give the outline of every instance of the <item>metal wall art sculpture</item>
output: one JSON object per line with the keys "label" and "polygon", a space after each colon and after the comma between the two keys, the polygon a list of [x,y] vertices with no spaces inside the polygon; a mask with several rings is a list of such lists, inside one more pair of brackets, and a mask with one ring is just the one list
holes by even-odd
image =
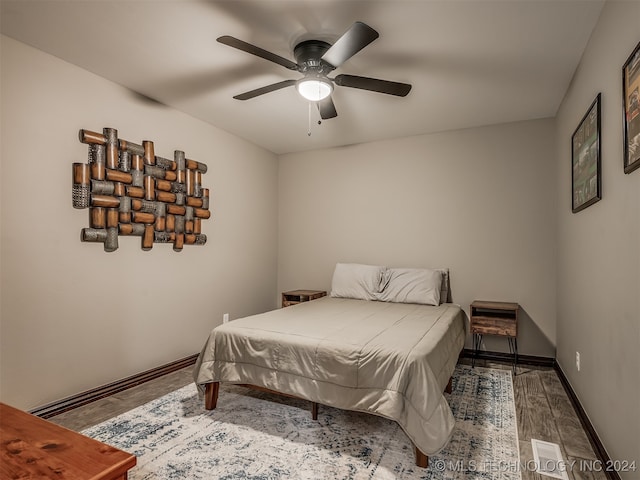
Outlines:
{"label": "metal wall art sculpture", "polygon": [[201,220],[210,218],[209,201],[209,190],[202,187],[202,175],[208,170],[205,164],[185,158],[185,152],[176,150],[172,161],[155,155],[153,141],[144,141],[140,145],[117,138],[117,129],[104,128],[102,134],[82,129],[79,133],[79,141],[88,145],[88,164],[73,163],[73,207],[80,209],[89,208],[89,228],[82,228],[81,241],[104,243],[104,251],[111,252],[118,249],[118,235],[140,235],[143,250],[150,250],[154,243],[173,243],[173,250],[179,252],[185,245],[204,245],[208,239],[201,232]]}

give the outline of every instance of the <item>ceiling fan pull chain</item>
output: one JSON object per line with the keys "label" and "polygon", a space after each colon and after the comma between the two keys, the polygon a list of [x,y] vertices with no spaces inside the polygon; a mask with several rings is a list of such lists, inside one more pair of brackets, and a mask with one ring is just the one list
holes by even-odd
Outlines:
{"label": "ceiling fan pull chain", "polygon": [[308,102],[308,135],[310,138],[311,134],[311,114],[312,106],[311,108],[312,102]]}

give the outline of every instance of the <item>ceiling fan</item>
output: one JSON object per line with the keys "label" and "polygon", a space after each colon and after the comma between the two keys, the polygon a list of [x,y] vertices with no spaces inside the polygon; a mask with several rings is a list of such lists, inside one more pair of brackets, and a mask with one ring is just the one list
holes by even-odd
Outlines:
{"label": "ceiling fan", "polygon": [[222,36],[217,39],[218,42],[257,56],[301,73],[303,77],[297,80],[289,79],[246,92],[232,97],[239,100],[246,100],[287,87],[295,85],[300,95],[312,102],[316,102],[322,119],[329,119],[338,116],[331,95],[334,85],[355,88],[403,97],[407,95],[413,86],[407,84],[359,76],[340,74],[332,78],[327,75],[380,36],[377,31],[362,22],[355,22],[333,45],[319,40],[307,40],[296,45],[293,52],[297,63],[256,46],[230,36]]}

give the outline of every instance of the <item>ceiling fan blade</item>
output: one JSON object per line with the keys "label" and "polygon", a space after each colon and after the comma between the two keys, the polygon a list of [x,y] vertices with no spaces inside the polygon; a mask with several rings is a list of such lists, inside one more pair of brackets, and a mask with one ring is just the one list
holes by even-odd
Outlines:
{"label": "ceiling fan blade", "polygon": [[296,82],[296,80],[285,80],[280,82],[263,87],[240,94],[233,97],[234,99],[241,100],[246,100],[268,93],[290,86],[294,85]]}
{"label": "ceiling fan blade", "polygon": [[348,31],[343,34],[323,55],[322,59],[337,68],[339,66],[358,52],[376,39],[379,35],[377,31],[362,22],[355,22]]}
{"label": "ceiling fan blade", "polygon": [[342,86],[367,90],[385,94],[405,97],[410,91],[413,85],[401,83],[365,77],[341,74],[335,77],[334,81],[337,85]]}
{"label": "ceiling fan blade", "polygon": [[283,66],[291,70],[298,70],[299,66],[295,63],[285,58],[256,46],[227,35],[217,38],[218,42],[257,56]]}
{"label": "ceiling fan blade", "polygon": [[337,117],[337,112],[334,104],[330,95],[324,99],[318,102],[317,103],[321,118],[324,120]]}

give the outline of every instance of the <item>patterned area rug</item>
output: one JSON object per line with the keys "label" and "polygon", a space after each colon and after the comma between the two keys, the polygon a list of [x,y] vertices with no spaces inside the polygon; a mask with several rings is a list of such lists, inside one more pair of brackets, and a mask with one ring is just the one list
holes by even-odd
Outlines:
{"label": "patterned area rug", "polygon": [[139,464],[130,472],[129,480],[266,479],[415,479],[434,480],[457,479],[517,480],[521,478],[517,467],[519,457],[513,388],[510,371],[458,365],[454,374],[452,394],[446,395],[456,419],[456,425],[451,441],[439,454],[430,457],[428,469],[416,468],[412,444],[397,423],[377,416],[320,406],[318,421],[311,420],[309,403],[228,385],[221,385],[218,407],[213,411],[206,411],[194,385],[190,385],[89,429],[82,433],[137,455]]}

